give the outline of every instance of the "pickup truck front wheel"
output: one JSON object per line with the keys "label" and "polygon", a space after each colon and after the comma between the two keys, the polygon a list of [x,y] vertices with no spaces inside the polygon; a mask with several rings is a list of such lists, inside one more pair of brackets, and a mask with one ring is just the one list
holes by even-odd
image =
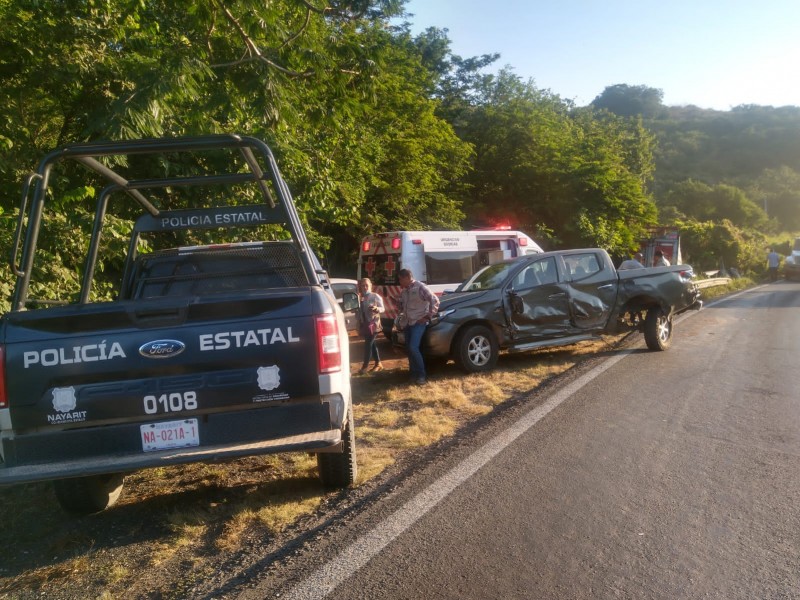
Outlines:
{"label": "pickup truck front wheel", "polygon": [[487,327],[479,325],[469,327],[459,334],[454,350],[454,357],[457,365],[463,370],[469,373],[485,372],[493,369],[497,362],[499,353],[499,347],[494,335]]}
{"label": "pickup truck front wheel", "polygon": [[323,484],[327,487],[342,488],[352,485],[356,481],[357,469],[352,404],[348,412],[347,423],[342,433],[343,453],[317,453],[318,472]]}
{"label": "pickup truck front wheel", "polygon": [[646,344],[649,349],[654,351],[665,350],[669,347],[672,338],[673,324],[672,317],[665,315],[661,309],[649,309],[647,313],[644,324],[644,333]]}
{"label": "pickup truck front wheel", "polygon": [[99,512],[111,506],[116,503],[123,489],[124,478],[123,474],[117,473],[57,480],[53,482],[55,494],[59,503],[67,512],[84,515]]}

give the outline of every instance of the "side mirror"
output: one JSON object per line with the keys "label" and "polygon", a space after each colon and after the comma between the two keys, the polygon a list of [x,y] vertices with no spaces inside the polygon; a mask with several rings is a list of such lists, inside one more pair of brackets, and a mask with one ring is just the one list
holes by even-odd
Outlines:
{"label": "side mirror", "polygon": [[345,292],[342,297],[342,307],[343,311],[348,311],[357,310],[359,306],[359,302],[358,295],[352,292]]}

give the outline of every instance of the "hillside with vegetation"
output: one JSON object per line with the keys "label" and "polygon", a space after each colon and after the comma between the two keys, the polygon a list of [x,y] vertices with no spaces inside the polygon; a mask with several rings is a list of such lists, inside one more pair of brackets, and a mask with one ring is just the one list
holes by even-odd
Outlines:
{"label": "hillside with vegetation", "polygon": [[[722,263],[758,273],[768,243],[800,229],[800,108],[745,106],[725,112],[663,106],[661,92],[645,86],[612,85],[584,108],[505,69],[490,74],[497,55],[463,58],[452,53],[446,31],[433,28],[414,36],[402,21],[404,0],[342,0],[327,4],[312,0],[184,2],[177,4],[155,0],[90,0],[68,3],[47,0],[13,0],[0,4],[0,192],[0,246],[7,255],[16,222],[22,180],[44,154],[64,144],[92,140],[239,132],[264,138],[273,148],[317,249],[335,275],[354,275],[358,240],[366,233],[383,230],[453,228],[508,224],[529,232],[545,247],[601,246],[617,257],[629,253],[652,226],[675,225],[683,231],[684,255],[703,269]],[[40,238],[41,295],[53,288],[76,290],[98,189],[74,173],[63,173],[57,183],[66,192],[53,200],[56,210]],[[116,277],[131,222],[121,217],[111,220],[110,252],[98,267],[104,278]],[[5,266],[0,281],[0,298],[7,300],[12,277]],[[176,173],[182,165],[167,162],[159,168]]]}
{"label": "hillside with vegetation", "polygon": [[663,92],[644,86],[615,85],[607,88],[593,102],[594,107],[633,119],[641,119],[645,127],[655,135],[657,141],[654,156],[655,171],[651,190],[659,211],[659,224],[676,226],[681,229],[690,260],[698,260],[703,268],[739,266],[740,270],[759,273],[763,269],[766,246],[775,247],[781,254],[788,254],[794,236],[800,229],[800,107],[738,106],[729,111],[708,110],[693,106],[667,107],[662,104]]}

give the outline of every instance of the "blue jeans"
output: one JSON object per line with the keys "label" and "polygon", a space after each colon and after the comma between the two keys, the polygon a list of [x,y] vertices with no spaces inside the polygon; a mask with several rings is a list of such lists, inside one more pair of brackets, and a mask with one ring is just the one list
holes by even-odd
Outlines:
{"label": "blue jeans", "polygon": [[426,324],[414,324],[406,327],[405,332],[405,339],[408,356],[410,372],[414,379],[424,379],[426,375],[423,357],[420,349],[422,338],[426,328]]}
{"label": "blue jeans", "polygon": [[364,348],[364,356],[362,368],[366,368],[368,365],[371,358],[373,358],[376,365],[381,362],[377,346],[375,342],[377,335],[377,330],[376,333],[372,335],[364,336],[365,343]]}

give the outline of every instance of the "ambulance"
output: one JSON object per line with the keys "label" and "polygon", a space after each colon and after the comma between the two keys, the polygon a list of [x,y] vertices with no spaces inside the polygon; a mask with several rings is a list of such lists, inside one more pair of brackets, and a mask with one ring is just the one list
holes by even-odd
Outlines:
{"label": "ambulance", "polygon": [[383,297],[386,311],[382,316],[382,326],[385,336],[390,337],[393,323],[397,313],[397,300],[401,290],[398,279],[398,271],[403,268],[409,269],[415,279],[423,282],[437,295],[451,291],[481,268],[509,258],[543,252],[542,248],[531,238],[522,232],[506,229],[481,229],[469,231],[396,231],[369,235],[362,240],[358,260],[358,278],[369,277],[373,283],[373,290]]}

